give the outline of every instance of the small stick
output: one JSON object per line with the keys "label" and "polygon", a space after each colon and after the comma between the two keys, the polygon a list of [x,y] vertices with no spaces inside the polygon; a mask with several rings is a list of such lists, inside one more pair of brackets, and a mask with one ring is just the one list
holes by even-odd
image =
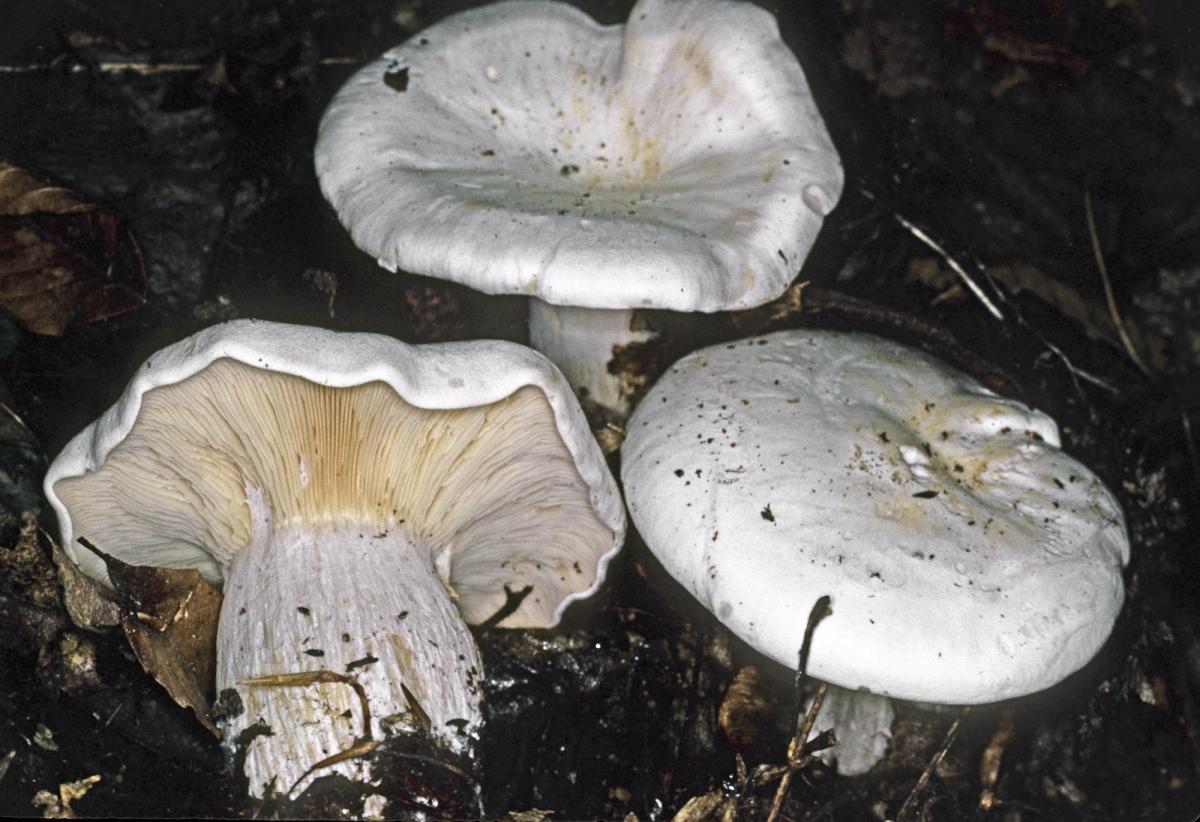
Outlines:
{"label": "small stick", "polygon": [[821,683],[814,695],[811,705],[800,727],[788,746],[788,764],[773,798],[767,822],[775,822],[781,809],[783,801],[790,788],[790,784],[795,773],[813,762],[816,757],[804,754],[804,744],[822,704],[828,688],[827,683]]}
{"label": "small stick", "polygon": [[919,240],[940,256],[964,283],[971,292],[997,320],[1003,322],[1005,317],[998,307],[964,269],[942,246],[919,227],[898,213],[893,213],[894,218]]}
{"label": "small stick", "polygon": [[1138,369],[1146,376],[1153,376],[1151,371],[1142,359],[1131,339],[1120,314],[1100,246],[1090,194],[1086,189],[1083,195],[1088,232],[1095,261],[1101,277],[1108,309],[1121,341],[1128,355]]}
{"label": "small stick", "polygon": [[[892,216],[907,230],[915,237],[941,257],[963,282],[971,292],[997,320],[1003,322],[1005,318],[999,307],[995,304],[959,263],[952,257],[946,249],[923,230],[898,212],[893,211]],[[877,197],[867,189],[859,187],[859,191],[871,201],[877,201]],[[984,276],[988,277],[985,270]]]}
{"label": "small stick", "polygon": [[941,747],[933,756],[906,799],[896,816],[896,822],[904,822],[909,819],[915,810],[916,800],[928,783],[932,775],[946,756],[957,735],[962,719],[970,713],[972,706],[965,706],[958,717],[954,719],[947,731]]}
{"label": "small stick", "polygon": [[811,764],[813,757],[804,755],[807,740],[828,689],[827,683],[820,684],[807,711],[801,713],[801,689],[807,674],[807,664],[813,634],[818,623],[832,613],[830,596],[826,595],[819,598],[811,609],[798,657],[798,667],[794,685],[797,717],[796,730],[788,745],[786,769],[774,795],[767,822],[775,822],[780,811],[794,774],[798,770]]}
{"label": "small stick", "polygon": [[96,546],[89,540],[85,537],[81,536],[75,541],[107,563],[113,559],[110,555],[104,552]]}
{"label": "small stick", "polygon": [[402,681],[400,687],[410,709],[422,731],[426,733],[430,732],[432,725],[430,717],[424,710],[410,690]]}
{"label": "small stick", "polygon": [[294,782],[285,795],[290,798],[300,784],[316,770],[348,760],[365,756],[380,744],[372,737],[370,709],[364,687],[353,677],[324,669],[319,670],[267,675],[241,680],[238,684],[265,687],[285,687],[306,686],[314,684],[344,684],[350,686],[359,697],[363,714],[363,734],[355,738],[350,747],[320,760],[312,765]]}

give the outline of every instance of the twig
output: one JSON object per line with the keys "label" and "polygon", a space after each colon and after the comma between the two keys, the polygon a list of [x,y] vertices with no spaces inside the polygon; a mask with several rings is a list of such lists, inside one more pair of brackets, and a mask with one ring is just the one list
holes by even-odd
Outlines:
{"label": "twig", "polygon": [[899,213],[893,213],[894,218],[919,240],[940,256],[963,282],[971,292],[997,320],[1003,322],[1006,318],[999,308],[979,285],[975,282],[962,265],[957,262],[943,247],[923,230]]}
{"label": "twig", "polygon": [[1084,190],[1084,203],[1088,232],[1096,264],[1102,280],[1106,300],[1111,317],[1126,353],[1141,372],[1148,377],[1153,375],[1134,346],[1120,314],[1110,280],[1100,245],[1089,191]]}
{"label": "twig", "polygon": [[266,675],[239,681],[241,685],[268,687],[283,687],[306,686],[314,684],[344,684],[350,686],[359,698],[362,710],[363,734],[355,738],[350,747],[322,759],[312,765],[294,782],[285,795],[288,799],[307,777],[319,769],[355,758],[360,758],[372,752],[379,744],[372,736],[370,707],[364,688],[354,677],[323,669],[318,670]]}
{"label": "twig", "polygon": [[[1031,333],[1049,351],[1060,359],[1066,368],[1074,386],[1081,399],[1087,398],[1077,382],[1080,378],[1114,395],[1118,395],[1120,391],[1117,387],[1106,380],[1075,365],[1064,351],[1053,343],[1027,320],[1015,304],[1005,298],[1002,290],[997,289],[1000,298],[1016,317],[1017,323]],[[992,277],[988,274],[990,283]]]}
{"label": "twig", "polygon": [[7,773],[11,764],[15,758],[17,753],[17,749],[13,749],[0,759],[0,780],[2,780]]}
{"label": "twig", "polygon": [[917,799],[928,783],[931,777],[946,756],[957,735],[962,719],[970,713],[972,706],[965,706],[959,716],[955,718],[949,727],[941,746],[929,762],[901,807],[896,817],[896,822],[904,822],[910,818],[915,809]]}
{"label": "twig", "polygon": [[424,710],[410,690],[402,681],[400,685],[401,690],[408,704],[410,710],[415,718],[420,729],[425,733],[430,733],[432,727],[432,723],[430,717]]}
{"label": "twig", "polygon": [[1109,381],[1074,364],[1066,353],[1039,332],[1033,331],[1043,345],[1061,360],[1073,378],[1080,378],[1114,395],[1119,395],[1120,389]]}
{"label": "twig", "polygon": [[813,762],[815,757],[804,753],[805,742],[822,704],[828,689],[828,684],[823,682],[818,688],[796,734],[789,743],[787,755],[788,761],[782,777],[774,795],[767,822],[775,822],[782,807],[783,802],[790,788],[790,784],[795,773]]}
{"label": "twig", "polygon": [[[1081,324],[1089,335],[1099,337],[1124,354],[1126,350],[1109,305],[1094,303],[1072,287],[1048,276],[1033,265],[1021,263],[993,265],[983,269],[989,278],[999,282],[1011,293],[1029,292],[1067,317]],[[1134,347],[1145,354],[1147,363],[1153,368],[1165,345],[1163,339],[1154,333],[1127,321],[1125,329]]]}
{"label": "twig", "polygon": [[776,822],[794,774],[803,767],[807,767],[814,759],[811,755],[805,756],[806,743],[828,689],[827,683],[823,683],[818,687],[807,710],[802,712],[801,688],[807,675],[807,664],[813,634],[818,623],[832,613],[830,596],[824,595],[817,600],[810,611],[798,657],[798,666],[794,685],[797,717],[795,733],[788,744],[786,769],[774,795],[767,822]]}

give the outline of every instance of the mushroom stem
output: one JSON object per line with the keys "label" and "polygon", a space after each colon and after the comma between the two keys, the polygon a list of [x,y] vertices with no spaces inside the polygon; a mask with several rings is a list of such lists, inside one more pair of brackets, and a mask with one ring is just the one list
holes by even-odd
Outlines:
{"label": "mushroom stem", "polygon": [[885,755],[890,739],[895,713],[891,699],[863,690],[854,690],[829,685],[815,723],[809,735],[809,740],[830,729],[834,731],[837,741],[835,746],[815,754],[828,765],[836,758],[837,772],[844,776],[856,776],[866,773]]}
{"label": "mushroom stem", "polygon": [[[306,773],[317,763],[350,749],[367,739],[381,740],[394,733],[427,731],[459,753],[469,752],[481,722],[478,680],[482,666],[476,644],[433,564],[430,547],[397,526],[340,522],[324,525],[288,524],[275,528],[262,516],[256,518],[252,540],[234,559],[228,570],[217,642],[217,690],[236,688],[245,710],[223,721],[225,744],[232,757],[246,744],[245,769],[252,795],[261,797],[273,783],[276,794],[305,789],[312,779],[335,772],[359,782],[370,779],[368,764],[355,756]],[[306,671],[325,671],[355,679],[363,689],[370,714],[369,727],[364,727],[362,700],[347,681],[277,686],[246,683],[249,679],[293,674]],[[262,722],[271,733],[244,732]],[[404,688],[418,704],[410,706]],[[262,509],[251,496],[251,510]]]}
{"label": "mushroom stem", "polygon": [[529,333],[531,346],[543,353],[557,365],[581,399],[588,399],[622,416],[628,412],[628,402],[632,387],[623,383],[620,375],[612,373],[609,368],[617,348],[654,339],[654,332],[632,329],[634,309],[594,309],[554,305],[532,297],[530,301]]}

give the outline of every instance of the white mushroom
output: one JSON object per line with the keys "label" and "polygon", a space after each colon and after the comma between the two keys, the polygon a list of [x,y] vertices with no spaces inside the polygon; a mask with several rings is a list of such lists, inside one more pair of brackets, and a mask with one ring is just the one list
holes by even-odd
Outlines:
{"label": "white mushroom", "polygon": [[71,441],[50,467],[44,489],[58,516],[66,551],[91,577],[109,581],[100,559],[74,545],[81,535],[126,563],[197,570],[225,589],[217,640],[217,690],[236,688],[245,710],[222,727],[231,754],[242,731],[261,721],[273,731],[250,741],[245,770],[255,797],[271,786],[281,794],[331,772],[366,781],[370,771],[362,759],[350,759],[306,775],[317,762],[351,748],[366,732],[361,702],[347,679],[270,686],[246,680],[322,670],[358,681],[365,693],[374,740],[422,725],[456,751],[469,751],[480,726],[480,656],[467,625],[488,619],[509,601],[506,593],[531,588],[504,626],[552,627],[572,601],[593,594],[623,539],[624,515],[617,489],[569,387],[547,359],[520,345],[491,341],[413,347],[385,337],[255,321],[236,321],[206,329],[151,356],[113,407]]}
{"label": "white mushroom", "polygon": [[[1061,450],[1057,426],[1047,415],[996,394],[925,354],[873,336],[822,331],[788,331],[697,351],[677,362],[647,395],[631,418],[622,451],[624,484],[631,515],[647,544],[673,576],[728,627],[770,658],[795,668],[809,609],[821,595],[830,595],[833,612],[814,632],[809,673],[834,685],[902,699],[945,704],[988,703],[1048,688],[1087,663],[1107,638],[1124,599],[1122,569],[1130,554],[1122,512],[1113,496],[1092,472]],[[879,725],[858,714],[868,747],[882,754]]]}
{"label": "white mushroom", "polygon": [[767,11],[742,0],[639,0],[625,25],[601,26],[570,5],[542,0],[509,0],[451,16],[397,47],[356,74],[335,96],[322,120],[314,159],[322,190],[359,247],[376,257],[381,265],[460,282],[485,292],[533,295],[530,338],[596,401],[616,409],[625,403],[616,381],[606,370],[614,347],[647,337],[630,329],[633,308],[710,312],[751,307],[779,296],[797,272],[842,188],[842,169],[799,64]]}

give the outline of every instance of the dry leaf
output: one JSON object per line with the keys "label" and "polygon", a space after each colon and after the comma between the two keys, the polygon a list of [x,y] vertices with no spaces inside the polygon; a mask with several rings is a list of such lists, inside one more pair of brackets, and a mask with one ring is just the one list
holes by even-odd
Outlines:
{"label": "dry leaf", "polygon": [[736,817],[736,804],[731,798],[727,797],[719,790],[713,790],[708,793],[692,797],[677,813],[673,818],[673,822],[732,822]]}
{"label": "dry leaf", "polygon": [[760,669],[752,664],[739,669],[727,689],[718,708],[717,725],[732,749],[736,752],[744,754],[750,750],[775,715],[777,707],[763,679]]}
{"label": "dry leaf", "polygon": [[215,735],[220,736],[211,714],[215,672],[217,627],[223,596],[196,571],[128,565],[84,543],[105,561],[108,573],[125,609],[121,623],[131,647],[144,670],[156,679],[179,705],[192,709],[202,724]]}
{"label": "dry leaf", "polygon": [[48,186],[17,167],[0,162],[0,306],[31,332],[59,336],[70,324],[100,320],[128,312],[141,304],[145,288],[145,275],[140,248],[127,226],[115,215],[81,199],[77,194],[59,187]]}
{"label": "dry leaf", "polygon": [[40,528],[35,517],[26,515],[16,542],[13,546],[0,545],[0,577],[22,598],[36,605],[54,609],[60,602],[56,570],[50,557],[39,539]]}
{"label": "dry leaf", "polygon": [[555,811],[537,809],[533,809],[518,811],[509,811],[507,815],[512,822],[549,822]]}
{"label": "dry leaf", "polygon": [[32,738],[34,743],[39,747],[48,751],[55,752],[59,750],[58,745],[54,739],[52,730],[42,723],[38,723],[36,727]]}
{"label": "dry leaf", "polygon": [[39,790],[30,803],[36,807],[43,809],[42,818],[49,819],[72,819],[77,818],[70,804],[83,797],[93,786],[101,781],[101,776],[96,774],[77,781],[60,784],[57,796],[47,790]]}
{"label": "dry leaf", "polygon": [[58,580],[63,592],[63,603],[71,619],[76,625],[91,630],[97,630],[119,624],[121,618],[119,608],[111,599],[111,593],[101,584],[84,574],[73,560],[69,558],[53,538],[46,534],[46,538],[50,541],[53,560],[58,570]]}

